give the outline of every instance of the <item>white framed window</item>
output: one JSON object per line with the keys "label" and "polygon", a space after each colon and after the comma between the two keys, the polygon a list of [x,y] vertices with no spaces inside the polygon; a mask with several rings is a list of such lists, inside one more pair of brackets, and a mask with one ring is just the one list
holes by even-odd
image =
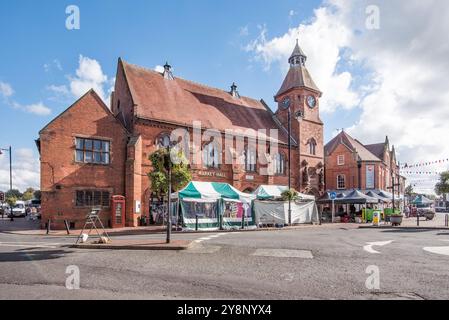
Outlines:
{"label": "white framed window", "polygon": [[158,137],[157,141],[156,141],[158,148],[167,148],[170,144],[170,134],[166,133],[164,133]]}
{"label": "white framed window", "polygon": [[345,175],[338,175],[337,178],[337,189],[341,190],[342,189],[346,189],[346,186]]}
{"label": "white framed window", "polygon": [[256,152],[255,150],[251,148],[247,148],[245,151],[245,170],[248,172],[255,172],[256,170]]}
{"label": "white framed window", "polygon": [[337,158],[337,165],[339,165],[340,166],[345,164],[345,159],[344,155],[338,155]]}

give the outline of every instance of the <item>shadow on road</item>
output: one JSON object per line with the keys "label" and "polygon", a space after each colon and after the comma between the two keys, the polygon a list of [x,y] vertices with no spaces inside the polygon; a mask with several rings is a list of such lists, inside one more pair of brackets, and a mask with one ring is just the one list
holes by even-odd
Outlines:
{"label": "shadow on road", "polygon": [[36,251],[30,251],[30,248],[27,248],[26,251],[19,251],[3,253],[0,253],[0,262],[15,262],[35,260],[39,261],[40,260],[50,260],[60,258],[66,254],[71,253],[71,251],[61,250]]}

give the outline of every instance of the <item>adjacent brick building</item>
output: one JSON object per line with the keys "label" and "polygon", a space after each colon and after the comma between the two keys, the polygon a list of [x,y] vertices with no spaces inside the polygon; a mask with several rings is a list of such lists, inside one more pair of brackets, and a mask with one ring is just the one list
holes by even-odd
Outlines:
{"label": "adjacent brick building", "polygon": [[[42,209],[44,222],[49,217],[61,222],[66,219],[78,227],[91,205],[103,205],[102,216],[106,224],[111,221],[111,209],[106,198],[115,195],[126,196],[126,226],[137,226],[140,215],[149,213],[152,191],[147,174],[151,169],[149,155],[166,143],[171,131],[182,128],[189,133],[189,156],[200,158],[198,163],[191,162],[190,167],[194,180],[226,182],[243,191],[252,191],[262,184],[288,185],[288,108],[291,115],[291,160],[292,186],[300,191],[318,196],[324,192],[324,159],[323,124],[319,115],[319,100],[321,93],[312,79],[305,65],[307,58],[297,43],[289,60],[290,69],[275,99],[279,107],[274,113],[263,100],[257,100],[240,95],[234,83],[229,92],[179,78],[172,74],[171,68],[167,63],[162,73],[147,69],[118,60],[115,88],[111,98],[111,109],[107,108],[98,96],[92,90],[40,131]],[[199,122],[202,134],[209,128],[222,135],[221,148],[217,147],[217,140],[194,141],[193,132]],[[256,131],[260,129],[266,130],[266,153],[260,153],[252,148],[251,142],[254,137],[248,129]],[[230,129],[236,137],[244,137],[244,153],[239,155],[236,143],[229,147],[224,140],[224,133]],[[269,141],[275,143],[278,149],[276,153],[271,150]],[[219,162],[230,155],[231,163]],[[272,134],[271,130],[276,130],[278,134]],[[268,168],[269,175],[263,172]]]}
{"label": "adjacent brick building", "polygon": [[364,145],[359,141],[353,138],[343,130],[325,145],[325,177],[327,190],[348,190],[352,189],[367,190],[372,190],[376,189],[391,192],[392,180],[393,176],[396,185],[399,181],[400,186],[395,188],[395,193],[399,192],[403,195],[405,186],[405,178],[399,175],[399,166],[397,160],[394,146],[390,148],[390,144],[387,136],[385,142],[376,144]]}

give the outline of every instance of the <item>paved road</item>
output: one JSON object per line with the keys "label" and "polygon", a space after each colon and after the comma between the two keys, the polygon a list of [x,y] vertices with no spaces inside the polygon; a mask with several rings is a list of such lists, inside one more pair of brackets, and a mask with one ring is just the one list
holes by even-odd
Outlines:
{"label": "paved road", "polygon": [[[46,299],[57,298],[68,299],[89,298],[106,299],[204,298],[247,299],[449,299],[449,231],[422,231],[363,229],[348,229],[343,226],[333,226],[286,231],[193,234],[176,234],[173,238],[196,240],[194,248],[186,251],[119,251],[74,249],[66,247],[75,239],[63,237],[49,237],[23,236],[0,233],[0,299]],[[65,286],[67,276],[66,268],[71,265],[77,265],[80,271],[80,290],[68,290]],[[368,275],[365,270],[370,266],[378,266],[380,273],[380,290],[368,290],[365,285]],[[128,237],[133,239],[160,238],[164,235],[141,235]]]}

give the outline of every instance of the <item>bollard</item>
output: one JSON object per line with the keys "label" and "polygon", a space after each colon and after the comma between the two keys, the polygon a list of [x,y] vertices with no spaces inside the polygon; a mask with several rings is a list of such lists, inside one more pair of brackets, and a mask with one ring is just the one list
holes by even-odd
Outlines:
{"label": "bollard", "polygon": [[241,229],[244,229],[245,219],[245,215],[243,212],[242,217],[242,222]]}
{"label": "bollard", "polygon": [[50,227],[51,221],[52,220],[48,219],[47,226],[47,235],[50,233],[51,229]]}
{"label": "bollard", "polygon": [[449,216],[447,213],[445,216],[445,226],[448,227],[449,227]]}
{"label": "bollard", "polygon": [[198,215],[196,215],[195,230],[198,231]]}
{"label": "bollard", "polygon": [[66,229],[68,235],[70,235],[70,230],[69,225],[67,220],[64,220],[64,222]]}

